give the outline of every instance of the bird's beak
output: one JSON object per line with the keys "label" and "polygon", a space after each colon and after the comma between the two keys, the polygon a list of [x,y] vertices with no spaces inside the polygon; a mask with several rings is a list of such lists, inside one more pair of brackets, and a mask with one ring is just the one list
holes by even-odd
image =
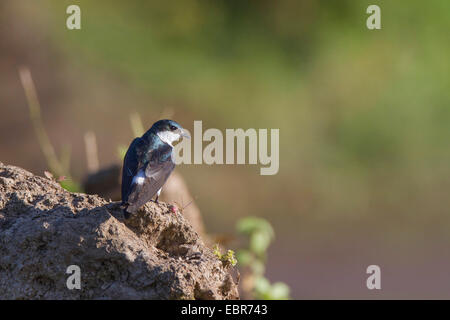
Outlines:
{"label": "bird's beak", "polygon": [[190,139],[190,135],[188,131],[185,129],[180,129],[180,134],[182,137],[186,137],[184,138]]}

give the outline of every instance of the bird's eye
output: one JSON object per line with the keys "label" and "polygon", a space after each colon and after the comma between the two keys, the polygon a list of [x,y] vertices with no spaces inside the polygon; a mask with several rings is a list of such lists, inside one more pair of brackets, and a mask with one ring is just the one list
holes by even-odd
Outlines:
{"label": "bird's eye", "polygon": [[175,130],[178,128],[174,126],[172,124],[170,127],[170,130],[174,131]]}

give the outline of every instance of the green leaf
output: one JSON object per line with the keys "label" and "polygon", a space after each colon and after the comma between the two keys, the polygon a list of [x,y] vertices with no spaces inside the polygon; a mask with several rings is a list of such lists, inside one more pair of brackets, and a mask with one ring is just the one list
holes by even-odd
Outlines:
{"label": "green leaf", "polygon": [[266,233],[262,232],[254,232],[250,237],[250,241],[249,246],[250,250],[256,254],[259,258],[265,259],[265,254],[268,247],[271,241],[271,240],[270,236]]}
{"label": "green leaf", "polygon": [[274,236],[274,232],[272,227],[268,221],[262,218],[254,217],[246,217],[241,219],[240,219],[237,224],[237,229],[239,233],[249,235],[256,232],[261,232],[267,234],[267,235],[271,240]]}
{"label": "green leaf", "polygon": [[225,260],[229,262],[232,266],[235,266],[237,263],[237,259],[235,258],[235,254],[233,250],[228,250],[225,258],[226,258]]}
{"label": "green leaf", "polygon": [[217,257],[220,260],[225,263],[228,263],[234,266],[238,263],[237,259],[235,258],[235,254],[233,250],[228,250],[226,254],[222,254],[221,252],[218,244],[215,244],[213,247],[213,252]]}
{"label": "green leaf", "polygon": [[260,276],[261,276],[264,274],[265,270],[265,266],[263,262],[259,260],[256,260],[252,262],[250,266],[251,266],[251,271],[252,269],[253,274]]}
{"label": "green leaf", "polygon": [[290,290],[288,286],[285,283],[281,282],[277,282],[273,284],[270,291],[270,295],[272,299],[277,300],[284,300],[289,299]]}
{"label": "green leaf", "polygon": [[237,257],[238,262],[239,260],[240,265],[245,266],[249,265],[252,261],[253,259],[252,255],[249,250],[244,249],[240,249],[242,250],[237,251],[236,255]]}
{"label": "green leaf", "polygon": [[218,243],[217,245],[216,243],[213,247],[213,250],[214,256],[215,254],[220,261],[222,258],[222,253],[220,251]]}
{"label": "green leaf", "polygon": [[264,296],[267,295],[271,288],[270,282],[264,277],[260,276],[262,277],[257,277],[255,280],[255,293],[260,296]]}

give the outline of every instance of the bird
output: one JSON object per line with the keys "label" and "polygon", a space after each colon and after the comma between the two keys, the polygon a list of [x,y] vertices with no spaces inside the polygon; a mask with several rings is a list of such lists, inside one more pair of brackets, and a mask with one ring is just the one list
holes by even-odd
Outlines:
{"label": "bird", "polygon": [[127,219],[146,203],[150,201],[156,194],[155,202],[158,203],[158,199],[162,188],[175,167],[175,163],[173,149],[173,143],[184,138],[190,139],[189,132],[176,122],[172,120],[164,119],[154,123],[149,130],[140,137],[135,138],[131,143],[125,155],[124,159],[122,172],[121,195],[122,200],[121,205],[125,219]]}

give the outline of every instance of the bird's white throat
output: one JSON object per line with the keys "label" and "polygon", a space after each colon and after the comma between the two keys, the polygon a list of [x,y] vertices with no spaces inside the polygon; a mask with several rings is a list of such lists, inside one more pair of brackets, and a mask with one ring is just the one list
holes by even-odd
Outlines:
{"label": "bird's white throat", "polygon": [[174,142],[179,140],[181,137],[181,135],[179,133],[170,131],[162,131],[157,133],[158,137],[164,142],[168,144],[172,147]]}

